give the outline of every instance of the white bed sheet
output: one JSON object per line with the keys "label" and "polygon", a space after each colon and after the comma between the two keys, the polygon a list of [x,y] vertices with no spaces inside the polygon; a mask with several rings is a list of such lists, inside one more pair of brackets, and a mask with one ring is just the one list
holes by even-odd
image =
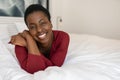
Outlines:
{"label": "white bed sheet", "polygon": [[67,56],[65,61],[62,67],[58,67],[56,66],[52,67],[48,67],[45,71],[39,71],[33,74],[33,75],[28,73],[21,69],[18,63],[11,53],[1,41],[0,42],[0,80],[120,80],[120,40],[118,40],[106,39],[101,37],[90,35],[84,35],[70,34],[70,43]]}

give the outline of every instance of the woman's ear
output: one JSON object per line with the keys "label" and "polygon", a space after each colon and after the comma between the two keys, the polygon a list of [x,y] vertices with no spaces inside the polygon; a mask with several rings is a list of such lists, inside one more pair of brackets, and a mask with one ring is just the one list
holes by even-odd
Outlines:
{"label": "woman's ear", "polygon": [[52,22],[50,20],[50,27],[53,28]]}
{"label": "woman's ear", "polygon": [[51,28],[53,28],[52,22],[51,24]]}

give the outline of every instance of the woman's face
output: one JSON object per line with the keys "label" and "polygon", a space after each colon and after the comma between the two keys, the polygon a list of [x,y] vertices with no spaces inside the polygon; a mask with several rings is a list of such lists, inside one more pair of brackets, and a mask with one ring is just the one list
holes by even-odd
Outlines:
{"label": "woman's face", "polygon": [[30,34],[32,35],[34,39],[42,44],[48,44],[52,39],[52,24],[51,23],[43,12],[39,11],[35,11],[37,12],[34,12],[28,15],[26,19],[27,25],[29,29]]}

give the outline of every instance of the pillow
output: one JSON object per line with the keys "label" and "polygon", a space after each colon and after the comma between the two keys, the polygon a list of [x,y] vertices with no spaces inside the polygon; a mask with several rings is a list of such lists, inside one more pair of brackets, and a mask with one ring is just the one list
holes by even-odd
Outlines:
{"label": "pillow", "polygon": [[8,43],[10,40],[11,36],[17,34],[18,32],[18,28],[17,30],[16,25],[12,24],[8,23],[10,24],[0,24],[0,41],[1,39],[3,43],[3,45],[4,43],[7,48],[11,53],[11,54],[15,56],[14,49],[14,45],[8,44]]}
{"label": "pillow", "polygon": [[13,55],[15,56],[14,49],[14,45],[8,44],[8,43],[10,40],[11,36],[17,34],[19,32],[21,32],[26,29],[27,31],[27,26],[26,25],[23,21],[21,22],[7,23],[2,24],[4,23],[0,24],[0,38],[7,48],[12,54]]}
{"label": "pillow", "polygon": [[0,24],[0,39],[4,41],[5,40],[8,38],[9,38],[9,34],[7,29],[7,25],[5,24]]}
{"label": "pillow", "polygon": [[15,24],[18,30],[18,32],[22,32],[24,30],[28,30],[28,29],[25,23],[23,22],[17,22],[13,23]]}

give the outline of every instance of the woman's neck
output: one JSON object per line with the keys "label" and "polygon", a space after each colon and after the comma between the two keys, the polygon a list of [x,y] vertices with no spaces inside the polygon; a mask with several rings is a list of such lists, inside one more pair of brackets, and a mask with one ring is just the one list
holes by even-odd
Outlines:
{"label": "woman's neck", "polygon": [[48,53],[48,50],[49,52],[52,46],[52,44],[54,37],[52,33],[51,37],[50,42],[49,42],[45,44],[39,44],[41,43],[37,42],[38,47],[40,51],[40,52],[44,53]]}

